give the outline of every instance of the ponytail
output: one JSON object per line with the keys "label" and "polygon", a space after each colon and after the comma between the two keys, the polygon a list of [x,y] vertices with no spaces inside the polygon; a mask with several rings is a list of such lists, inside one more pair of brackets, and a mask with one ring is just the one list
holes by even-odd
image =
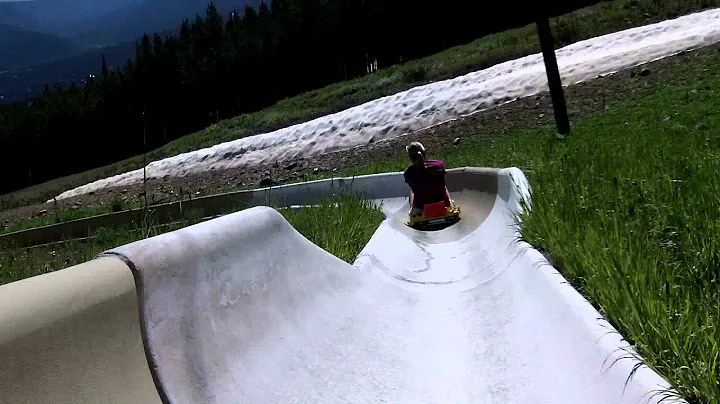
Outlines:
{"label": "ponytail", "polygon": [[420,151],[418,151],[416,156],[415,157],[414,161],[413,161],[419,172],[424,172],[426,168],[425,165],[425,159],[423,153]]}

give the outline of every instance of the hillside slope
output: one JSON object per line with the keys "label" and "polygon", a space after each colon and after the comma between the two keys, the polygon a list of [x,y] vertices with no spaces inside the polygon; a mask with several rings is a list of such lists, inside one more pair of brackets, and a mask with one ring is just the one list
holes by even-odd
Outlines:
{"label": "hillside slope", "polygon": [[133,4],[141,3],[148,0],[28,0],[20,1],[0,2],[0,23],[20,28],[57,35],[63,37],[71,36],[70,32],[78,28],[78,24],[89,19],[98,18]]}
{"label": "hillside slope", "polygon": [[[256,113],[243,115],[220,123],[205,130],[175,141],[163,147],[148,153],[147,159],[152,160],[185,152],[264,131],[268,131],[330,113],[431,81],[455,76],[487,67],[496,63],[538,51],[536,35],[530,26],[504,33],[487,37],[467,45],[451,49],[431,57],[382,70],[364,78],[337,84],[280,102],[276,106]],[[716,3],[714,0],[688,4],[678,0],[669,2],[659,9],[650,1],[620,1],[605,3],[576,12],[553,21],[553,29],[560,44],[666,19]],[[0,199],[0,203],[6,207],[18,206],[29,201],[39,201],[58,194],[53,191],[61,191],[111,175],[142,167],[143,156],[138,156],[112,165],[62,178],[9,195]]]}
{"label": "hillside slope", "polygon": [[48,62],[72,55],[77,50],[69,40],[53,35],[44,33],[29,31],[17,28],[4,24],[0,24],[0,69],[11,69],[18,66],[29,65]]}
{"label": "hillside slope", "polygon": [[135,41],[130,41],[109,47],[88,52],[68,58],[26,68],[16,68],[4,74],[0,74],[0,97],[0,105],[7,104],[28,99],[39,93],[46,84],[52,86],[56,83],[68,85],[72,82],[79,84],[90,74],[98,74],[101,68],[102,55],[105,55],[109,68],[122,66],[135,52]]}
{"label": "hillside slope", "polygon": [[[193,19],[198,14],[204,15],[208,0],[150,0],[145,2],[135,3],[101,16],[86,20],[76,25],[72,32],[72,39],[78,46],[110,46],[139,37],[145,33],[149,34],[166,30],[174,30],[179,26],[183,19]],[[235,9],[242,10],[246,6],[258,6],[261,0],[216,0],[215,3],[221,13],[226,14]]]}

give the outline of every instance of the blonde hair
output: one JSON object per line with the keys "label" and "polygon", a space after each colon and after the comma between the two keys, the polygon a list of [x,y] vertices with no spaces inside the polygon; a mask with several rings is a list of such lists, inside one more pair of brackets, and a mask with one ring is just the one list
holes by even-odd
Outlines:
{"label": "blonde hair", "polygon": [[408,154],[409,159],[414,163],[418,164],[419,163],[423,163],[426,156],[426,150],[424,146],[419,142],[413,142],[408,146],[406,146],[406,150]]}

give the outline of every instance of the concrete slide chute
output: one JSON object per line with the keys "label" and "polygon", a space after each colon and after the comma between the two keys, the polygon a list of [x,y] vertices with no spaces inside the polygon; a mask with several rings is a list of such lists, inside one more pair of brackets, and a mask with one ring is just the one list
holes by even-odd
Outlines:
{"label": "concrete slide chute", "polygon": [[414,231],[403,224],[407,210],[407,188],[400,173],[322,181],[304,186],[280,187],[258,192],[257,201],[302,205],[343,190],[366,194],[382,205],[387,217],[353,265],[343,262],[306,240],[273,209],[257,207],[110,251],[128,263],[139,281],[146,345],[159,387],[172,403],[377,402],[438,403],[627,403],[656,402],[664,396],[652,394],[669,386],[658,375],[643,366],[629,379],[635,360],[614,361],[629,349],[607,323],[596,320],[601,316],[552,269],[538,252],[519,242],[514,219],[529,191],[524,175],[518,169],[465,169],[450,170],[447,181],[453,197],[463,208],[466,218],[455,226],[435,233]]}
{"label": "concrete slide chute", "polygon": [[161,403],[150,373],[143,348],[139,321],[138,300],[132,273],[122,261],[110,257],[93,260],[74,267],[0,286],[0,403],[16,404],[63,403]]}
{"label": "concrete slide chute", "polygon": [[649,368],[640,366],[627,342],[535,250],[519,240],[515,217],[531,193],[521,170],[462,168],[448,171],[448,189],[463,211],[463,221],[438,232],[421,232],[405,227],[408,189],[400,172],[282,186],[253,192],[249,197],[255,205],[310,205],[329,195],[344,192],[365,194],[381,205],[387,216],[352,266],[306,240],[274,209],[258,206],[146,240],[116,248],[81,266],[0,287],[0,386],[11,398],[0,396],[0,402],[286,403],[659,403],[669,385]]}

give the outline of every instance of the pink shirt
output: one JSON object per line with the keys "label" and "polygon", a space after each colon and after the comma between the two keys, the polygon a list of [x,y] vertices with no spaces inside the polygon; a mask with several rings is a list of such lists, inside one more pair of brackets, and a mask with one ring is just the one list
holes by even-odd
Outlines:
{"label": "pink shirt", "polygon": [[413,206],[422,208],[425,204],[435,202],[446,201],[445,174],[446,174],[444,162],[437,160],[427,160],[425,163],[425,170],[419,170],[416,166],[412,165],[406,169],[404,173],[405,181],[410,187],[414,195]]}

